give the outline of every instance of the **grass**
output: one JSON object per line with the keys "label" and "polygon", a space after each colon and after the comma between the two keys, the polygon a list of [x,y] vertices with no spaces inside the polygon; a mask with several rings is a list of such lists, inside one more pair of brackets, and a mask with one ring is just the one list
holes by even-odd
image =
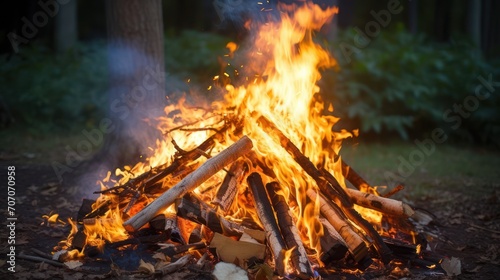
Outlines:
{"label": "grass", "polygon": [[415,168],[410,172],[408,166],[401,163],[405,161],[412,163],[409,159],[411,154],[419,151],[416,145],[406,142],[395,142],[390,144],[370,143],[361,143],[354,145],[344,146],[341,152],[342,158],[370,183],[374,185],[384,186],[389,185],[388,173],[400,175],[398,183],[402,183],[406,189],[399,195],[407,195],[413,197],[420,197],[438,193],[443,190],[458,191],[464,194],[474,196],[482,196],[490,194],[495,190],[500,189],[500,176],[499,172],[500,162],[500,152],[476,147],[465,147],[442,144],[436,145],[434,152],[428,154],[417,164],[409,165]]}

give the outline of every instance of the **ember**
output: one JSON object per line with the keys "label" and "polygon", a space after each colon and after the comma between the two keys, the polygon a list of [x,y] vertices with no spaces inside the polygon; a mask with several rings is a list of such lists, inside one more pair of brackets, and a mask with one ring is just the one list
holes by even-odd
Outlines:
{"label": "ember", "polygon": [[[101,195],[89,210],[82,210],[67,241],[57,249],[69,250],[65,259],[102,258],[107,250],[143,249],[159,260],[157,266],[141,261],[140,272],[162,275],[171,273],[196,260],[197,272],[210,271],[216,261],[235,263],[252,274],[270,271],[283,277],[313,278],[334,273],[358,273],[365,271],[385,273],[388,268],[404,271],[403,263],[411,262],[418,267],[436,265],[440,260],[424,259],[422,250],[426,245],[425,240],[415,238],[418,234],[408,219],[413,216],[414,210],[403,202],[380,196],[376,188],[370,185],[342,160],[339,154],[342,140],[356,135],[357,131],[333,131],[332,127],[337,121],[321,100],[316,82],[320,79],[320,69],[335,66],[335,61],[327,51],[313,41],[312,34],[336,14],[337,8],[323,10],[310,2],[301,6],[280,6],[282,21],[257,25],[258,35],[249,57],[250,64],[240,67],[253,70],[253,76],[246,76],[247,83],[241,86],[226,85],[225,100],[214,102],[208,110],[188,108],[183,100],[164,109],[168,117],[161,118],[159,128],[166,137],[158,141],[154,156],[134,166],[116,170],[117,182],[106,177],[101,183]],[[233,43],[228,46],[232,53],[238,47]],[[357,189],[348,188],[346,179]]]}

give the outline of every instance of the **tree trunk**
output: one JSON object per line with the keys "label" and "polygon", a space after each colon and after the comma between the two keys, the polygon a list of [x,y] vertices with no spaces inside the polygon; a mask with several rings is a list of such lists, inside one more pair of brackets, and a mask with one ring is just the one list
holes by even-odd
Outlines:
{"label": "tree trunk", "polygon": [[56,52],[60,53],[64,52],[73,47],[76,43],[78,38],[77,17],[77,12],[78,0],[72,0],[63,5],[59,5],[59,9],[60,9],[55,18],[54,45]]}
{"label": "tree trunk", "polygon": [[126,164],[132,164],[138,162],[141,154],[147,152],[149,147],[154,147],[156,138],[162,137],[158,130],[146,120],[152,120],[161,113],[166,104],[165,93],[164,53],[163,42],[162,0],[107,0],[106,4],[108,39],[109,90],[108,99],[110,112],[109,117],[114,128],[112,132],[107,134],[100,158],[106,160],[109,168],[113,169]]}
{"label": "tree trunk", "polygon": [[468,0],[467,7],[467,32],[472,40],[479,49],[481,46],[481,1],[473,0]]}
{"label": "tree trunk", "polygon": [[414,0],[409,2],[409,11],[408,9],[409,15],[409,31],[413,34],[417,34],[418,30],[418,0]]}

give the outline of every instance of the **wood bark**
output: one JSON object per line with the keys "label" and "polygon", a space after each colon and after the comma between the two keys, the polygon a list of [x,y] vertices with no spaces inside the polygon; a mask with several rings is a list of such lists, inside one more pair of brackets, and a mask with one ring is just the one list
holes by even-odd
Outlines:
{"label": "wood bark", "polygon": [[242,160],[238,160],[230,168],[217,192],[215,197],[212,202],[225,212],[230,208],[238,191],[238,185],[241,181],[248,170],[248,165]]}
{"label": "wood bark", "polygon": [[243,227],[226,219],[199,199],[193,195],[185,195],[182,199],[178,199],[176,206],[178,216],[208,227],[211,231],[223,234],[227,236],[241,236],[243,231]]}
{"label": "wood bark", "polygon": [[178,198],[191,191],[204,182],[227,165],[234,161],[247,152],[252,149],[253,145],[252,141],[247,136],[243,136],[242,138],[215,156],[209,159],[195,171],[190,174],[174,186],[165,192],[135,215],[124,223],[124,227],[130,231],[134,231],[140,228],[155,216],[159,214],[167,208]]}
{"label": "wood bark", "polygon": [[353,200],[355,204],[381,212],[385,214],[401,217],[411,217],[415,211],[408,205],[404,202],[388,198],[381,197],[366,193],[361,192],[357,190],[351,189],[347,189],[348,193]]}
{"label": "wood bark", "polygon": [[320,240],[322,252],[320,256],[320,260],[327,266],[331,263],[343,259],[348,251],[346,244],[340,235],[330,223],[326,219],[321,217],[319,220],[322,224],[324,233]]}
{"label": "wood bark", "polygon": [[275,268],[279,275],[285,275],[284,253],[286,249],[286,245],[281,235],[279,227],[277,223],[271,203],[268,197],[261,177],[258,173],[254,172],[247,177],[247,182],[252,194],[257,214],[264,228],[266,234],[266,238],[273,254],[275,263]]}
{"label": "wood bark", "polygon": [[284,239],[287,248],[291,249],[291,260],[294,267],[299,278],[308,279],[313,277],[313,271],[310,263],[298,229],[294,222],[288,205],[282,195],[278,194],[280,187],[277,182],[271,182],[266,185],[267,193],[272,203],[279,227]]}
{"label": "wood bark", "polygon": [[346,222],[335,205],[330,203],[324,198],[313,190],[307,190],[307,195],[313,200],[319,199],[321,213],[329,222],[341,236],[350,252],[356,262],[359,262],[365,258],[368,254],[368,248],[361,237],[352,229],[351,225]]}
{"label": "wood bark", "polygon": [[322,194],[326,196],[328,200],[336,202],[341,208],[343,213],[366,232],[373,240],[376,249],[384,263],[388,263],[392,259],[390,250],[385,244],[380,236],[370,223],[369,223],[352,208],[353,204],[349,196],[345,190],[333,176],[325,170],[319,171],[309,159],[299,150],[296,145],[278,129],[273,123],[263,116],[262,116],[257,120],[264,128],[267,132],[278,136],[281,145],[294,159],[304,170],[308,174],[315,180]]}

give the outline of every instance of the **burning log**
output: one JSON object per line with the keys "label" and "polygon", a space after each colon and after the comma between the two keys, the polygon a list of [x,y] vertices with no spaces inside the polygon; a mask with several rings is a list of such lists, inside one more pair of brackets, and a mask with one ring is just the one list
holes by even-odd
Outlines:
{"label": "burning log", "polygon": [[239,160],[234,163],[229,170],[217,192],[215,197],[212,203],[218,205],[225,213],[232,204],[236,195],[238,191],[238,184],[242,179],[249,168],[247,164],[243,160]]}
{"label": "burning log", "polygon": [[129,231],[134,231],[140,228],[156,215],[161,213],[177,199],[198,186],[207,180],[225,166],[234,161],[247,152],[253,147],[253,143],[247,136],[243,136],[242,138],[217,155],[209,159],[195,171],[190,174],[174,186],[165,192],[155,200],[144,208],[138,213],[124,223],[124,227]]}
{"label": "burning log", "polygon": [[276,214],[277,221],[287,247],[287,248],[291,248],[291,260],[293,265],[296,270],[298,277],[306,279],[313,276],[313,271],[299,233],[297,228],[290,213],[290,210],[283,196],[277,193],[280,188],[278,182],[271,182],[266,185],[267,193],[273,205],[274,211]]}
{"label": "burning log", "polygon": [[362,238],[355,232],[342,216],[340,211],[334,203],[330,203],[320,195],[318,195],[313,189],[307,190],[307,195],[313,200],[319,199],[321,213],[329,222],[340,235],[344,241],[351,254],[356,262],[360,262],[366,257],[368,256],[368,249]]}
{"label": "burning log", "polygon": [[381,212],[390,215],[401,217],[411,217],[415,212],[411,207],[404,202],[371,194],[361,192],[357,190],[351,189],[347,189],[348,194],[353,200],[355,204]]}
{"label": "burning log", "polygon": [[225,235],[232,236],[239,236],[242,234],[243,228],[239,225],[232,222],[226,219],[222,216],[216,212],[203,202],[192,194],[189,194],[178,200],[176,207],[178,216],[206,226],[214,232],[221,233]]}
{"label": "burning log", "polygon": [[286,249],[286,245],[280,233],[280,231],[274,215],[274,212],[268,197],[261,177],[258,173],[254,172],[247,177],[247,182],[253,195],[254,203],[256,210],[258,216],[263,225],[269,245],[274,256],[275,264],[275,269],[278,271],[279,275],[285,275],[284,253]]}
{"label": "burning log", "polygon": [[108,245],[112,248],[117,248],[128,245],[143,244],[154,244],[167,241],[170,237],[172,231],[168,230],[156,235],[149,235],[141,236],[134,238],[130,238],[125,240],[119,241],[110,244]]}
{"label": "burning log", "polygon": [[367,183],[352,167],[347,164],[342,160],[341,163],[342,173],[345,178],[355,187],[359,190],[365,192],[372,192],[378,195],[378,193],[374,187]]}
{"label": "burning log", "polygon": [[[204,155],[207,151],[214,147],[217,140],[220,140],[222,135],[231,127],[231,125],[236,123],[236,120],[231,119],[219,130],[213,129],[217,132],[207,139],[197,147],[189,151],[183,151],[178,149],[179,153],[174,161],[170,165],[164,164],[153,168],[149,171],[129,180],[127,183],[102,191],[94,192],[97,193],[105,193],[116,192],[119,190],[126,190],[136,186],[142,185],[145,190],[167,176],[175,172],[180,168]],[[128,192],[121,192],[120,195],[126,194]]]}
{"label": "burning log", "polygon": [[367,233],[371,237],[378,252],[384,263],[388,263],[391,259],[391,251],[385,244],[380,236],[370,223],[369,223],[351,207],[354,207],[349,196],[344,189],[332,175],[325,170],[319,171],[309,159],[299,150],[296,145],[282,133],[273,123],[263,116],[259,116],[258,122],[260,123],[274,134],[278,136],[281,145],[294,159],[316,182],[322,193],[330,200],[338,203],[346,216],[353,221]]}
{"label": "burning log", "polygon": [[321,261],[326,265],[344,258],[348,250],[344,241],[340,235],[330,223],[324,217],[319,219],[323,226],[324,231],[324,235],[320,239],[322,251],[320,258]]}

